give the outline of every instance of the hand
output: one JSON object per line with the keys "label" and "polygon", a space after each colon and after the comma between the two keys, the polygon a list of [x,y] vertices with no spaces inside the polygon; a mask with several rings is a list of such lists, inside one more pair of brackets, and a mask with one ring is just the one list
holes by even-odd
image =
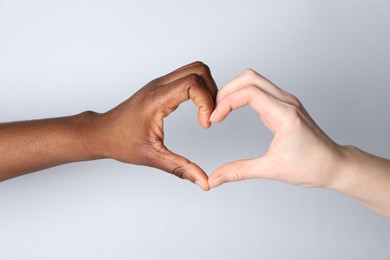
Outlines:
{"label": "hand", "polygon": [[209,190],[208,177],[201,168],[187,159],[168,150],[164,145],[163,119],[171,113],[184,101],[191,99],[199,109],[198,114],[198,120],[202,127],[206,128],[210,127],[209,118],[215,107],[215,99],[217,92],[217,88],[208,67],[199,61],[180,68],[173,72],[152,81],[142,88],[130,98],[112,110],[104,114],[96,116],[95,127],[96,131],[95,144],[102,157],[109,157],[123,162],[154,167],[191,181],[195,183],[205,190]]}
{"label": "hand", "polygon": [[333,142],[316,124],[309,115],[296,97],[282,90],[266,79],[252,70],[248,70],[230,82],[219,91],[217,97],[217,106],[210,119],[211,122],[221,122],[233,110],[249,104],[253,109],[259,113],[261,119],[268,128],[274,133],[274,137],[267,153],[259,158],[232,162],[225,165],[216,170],[209,178],[209,184],[212,188],[227,182],[256,178],[272,179],[303,186],[312,187],[324,187],[331,186],[337,176],[339,162],[343,156],[342,147]]}

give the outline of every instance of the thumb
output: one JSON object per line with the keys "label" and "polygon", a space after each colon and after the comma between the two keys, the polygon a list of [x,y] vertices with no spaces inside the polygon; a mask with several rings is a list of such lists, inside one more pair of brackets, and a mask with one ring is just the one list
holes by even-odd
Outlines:
{"label": "thumb", "polygon": [[208,177],[206,173],[197,165],[184,157],[174,153],[167,149],[164,149],[159,151],[157,155],[153,156],[153,162],[151,162],[151,166],[165,171],[174,175],[180,178],[188,180],[198,185],[202,189],[206,191],[210,189],[208,182]]}
{"label": "thumb", "polygon": [[213,172],[209,178],[209,183],[210,189],[219,186],[224,183],[238,181],[255,178],[259,178],[262,171],[259,166],[261,166],[261,162],[262,158],[252,159],[240,160],[228,163],[222,166]]}

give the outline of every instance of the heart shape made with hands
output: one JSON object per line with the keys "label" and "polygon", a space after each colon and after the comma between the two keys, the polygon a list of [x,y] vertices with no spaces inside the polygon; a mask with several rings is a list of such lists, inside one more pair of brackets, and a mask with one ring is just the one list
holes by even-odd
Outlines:
{"label": "heart shape made with hands", "polygon": [[[132,116],[128,125],[136,126],[136,131],[126,138],[121,140],[118,145],[119,149],[115,149],[116,154],[113,158],[126,162],[144,165],[160,169],[173,174],[179,177],[193,182],[205,190],[210,190],[209,179],[206,173],[197,165],[181,155],[172,152],[164,145],[164,120],[182,104],[190,98],[198,109],[198,121],[203,128],[209,128],[213,119],[212,113],[216,113],[216,122],[221,121],[235,108],[227,106],[225,106],[220,109],[218,104],[231,90],[227,85],[219,91],[211,75],[209,68],[204,64],[200,62],[195,62],[182,67],[166,75],[156,79],[150,82],[142,88],[128,100],[116,108],[112,114],[114,118],[119,118],[114,121],[128,121],[128,114],[124,111],[138,111]],[[120,134],[127,130],[122,127],[116,131]],[[241,104],[237,104],[237,108],[245,105],[245,102]],[[129,151],[129,145],[136,148]],[[213,180],[213,174],[210,179]],[[239,96],[237,100],[241,100]]]}
{"label": "heart shape made with hands", "polygon": [[181,104],[177,110],[164,119],[164,130],[165,134],[164,143],[171,150],[197,164],[207,174],[209,178],[214,170],[227,163],[238,159],[258,157],[266,151],[272,138],[270,131],[266,129],[258,117],[258,114],[248,107],[237,110],[222,122],[216,124],[212,124],[210,128],[205,129],[199,126],[199,122],[193,118],[196,113],[196,107],[190,102],[186,102]]}
{"label": "heart shape made with hands", "polygon": [[[334,165],[334,159],[331,155],[338,152],[339,148],[315,123],[296,97],[284,91],[254,71],[249,69],[229,82],[222,88],[218,90],[208,67],[202,63],[195,62],[148,83],[130,98],[107,114],[111,122],[107,125],[119,125],[116,131],[121,138],[113,140],[115,149],[113,158],[126,162],[144,165],[160,169],[195,183],[205,190],[215,187],[225,182],[254,178],[265,178],[283,181],[304,186],[323,186],[327,185],[329,174],[324,173],[324,177],[312,174],[312,169],[326,169],[328,173],[335,169],[329,169],[329,165]],[[258,158],[236,161],[226,164],[214,171],[210,178],[200,167],[181,155],[171,152],[164,144],[164,119],[177,109],[181,104],[190,99],[198,108],[198,121],[203,128],[209,128],[211,124],[223,121],[231,111],[248,105],[257,112],[265,126],[273,133],[272,142],[264,155]],[[130,135],[122,135],[130,129],[134,128]],[[118,122],[129,122],[126,124],[115,124],[111,121]],[[128,111],[137,111],[129,117]]]}

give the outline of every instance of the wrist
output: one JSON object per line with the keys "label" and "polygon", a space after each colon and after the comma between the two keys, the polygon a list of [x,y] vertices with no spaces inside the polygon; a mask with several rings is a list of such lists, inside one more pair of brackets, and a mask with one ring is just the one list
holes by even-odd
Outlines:
{"label": "wrist", "polygon": [[88,157],[88,160],[101,159],[107,158],[108,156],[105,151],[106,151],[104,143],[104,135],[100,132],[102,132],[102,128],[101,119],[102,115],[93,111],[86,111],[75,116],[78,123],[78,131],[79,135],[86,157]]}
{"label": "wrist", "polygon": [[390,161],[365,152],[353,146],[344,146],[344,158],[338,180],[331,188],[339,192],[356,199],[362,203],[385,217],[390,218],[390,201],[388,193],[390,185]]}
{"label": "wrist", "polygon": [[326,188],[329,188],[339,192],[345,193],[345,189],[346,191],[351,182],[352,176],[354,172],[353,167],[355,167],[355,157],[354,155],[357,149],[353,146],[347,145],[339,145],[337,156],[337,160],[335,160],[335,166],[334,177],[332,181]]}
{"label": "wrist", "polygon": [[385,160],[372,155],[365,152],[352,145],[348,145],[344,146],[341,146],[341,154],[342,154],[336,180],[330,188],[336,191],[355,198],[361,201],[365,201],[367,194],[371,193],[371,183],[378,177],[375,173],[378,167],[382,168],[383,164]]}

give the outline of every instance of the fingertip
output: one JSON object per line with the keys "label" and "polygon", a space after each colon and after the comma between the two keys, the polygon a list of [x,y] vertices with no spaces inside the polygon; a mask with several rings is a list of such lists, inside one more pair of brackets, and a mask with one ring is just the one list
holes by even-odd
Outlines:
{"label": "fingertip", "polygon": [[214,118],[210,118],[210,123],[218,123],[222,121],[226,118],[226,116],[222,116],[218,113],[217,115],[217,113],[212,117]]}
{"label": "fingertip", "polygon": [[211,122],[207,121],[208,122],[204,123],[202,127],[206,129],[209,128],[210,128],[211,124]]}
{"label": "fingertip", "polygon": [[214,123],[218,123],[223,121],[228,115],[232,110],[229,106],[226,106],[226,102],[225,102],[217,105],[217,106],[211,114],[209,120],[210,122]]}
{"label": "fingertip", "polygon": [[202,113],[199,111],[198,118],[198,120],[200,124],[202,127],[207,129],[208,128],[211,126],[210,116],[210,112],[206,112]]}
{"label": "fingertip", "polygon": [[211,189],[215,188],[221,185],[226,182],[224,178],[223,172],[221,170],[222,167],[220,167],[211,174],[208,179],[208,183],[210,188]]}
{"label": "fingertip", "polygon": [[198,180],[196,180],[198,181],[193,182],[203,190],[205,191],[209,191],[210,189],[210,187],[207,180],[206,182]]}
{"label": "fingertip", "polygon": [[210,187],[208,181],[208,177],[206,173],[197,165],[191,162],[181,167],[179,168],[181,168],[183,172],[181,176],[181,178],[186,179],[190,181],[195,184],[203,190],[206,191],[210,190]]}
{"label": "fingertip", "polygon": [[245,173],[243,173],[244,166],[241,161],[235,161],[226,164],[217,169],[213,172],[209,178],[209,184],[210,188],[214,188],[219,186],[225,183],[239,181],[247,179],[247,177]]}
{"label": "fingertip", "polygon": [[211,124],[211,122],[209,121],[205,121],[204,120],[200,121],[200,123],[201,127],[205,129],[210,128]]}
{"label": "fingertip", "polygon": [[214,119],[214,115],[215,117],[216,110],[214,110],[211,114],[209,118],[209,122],[215,122],[213,121]]}
{"label": "fingertip", "polygon": [[216,188],[217,187],[223,184],[224,182],[224,180],[222,176],[218,176],[218,177],[210,179],[209,180],[209,185],[210,189]]}

